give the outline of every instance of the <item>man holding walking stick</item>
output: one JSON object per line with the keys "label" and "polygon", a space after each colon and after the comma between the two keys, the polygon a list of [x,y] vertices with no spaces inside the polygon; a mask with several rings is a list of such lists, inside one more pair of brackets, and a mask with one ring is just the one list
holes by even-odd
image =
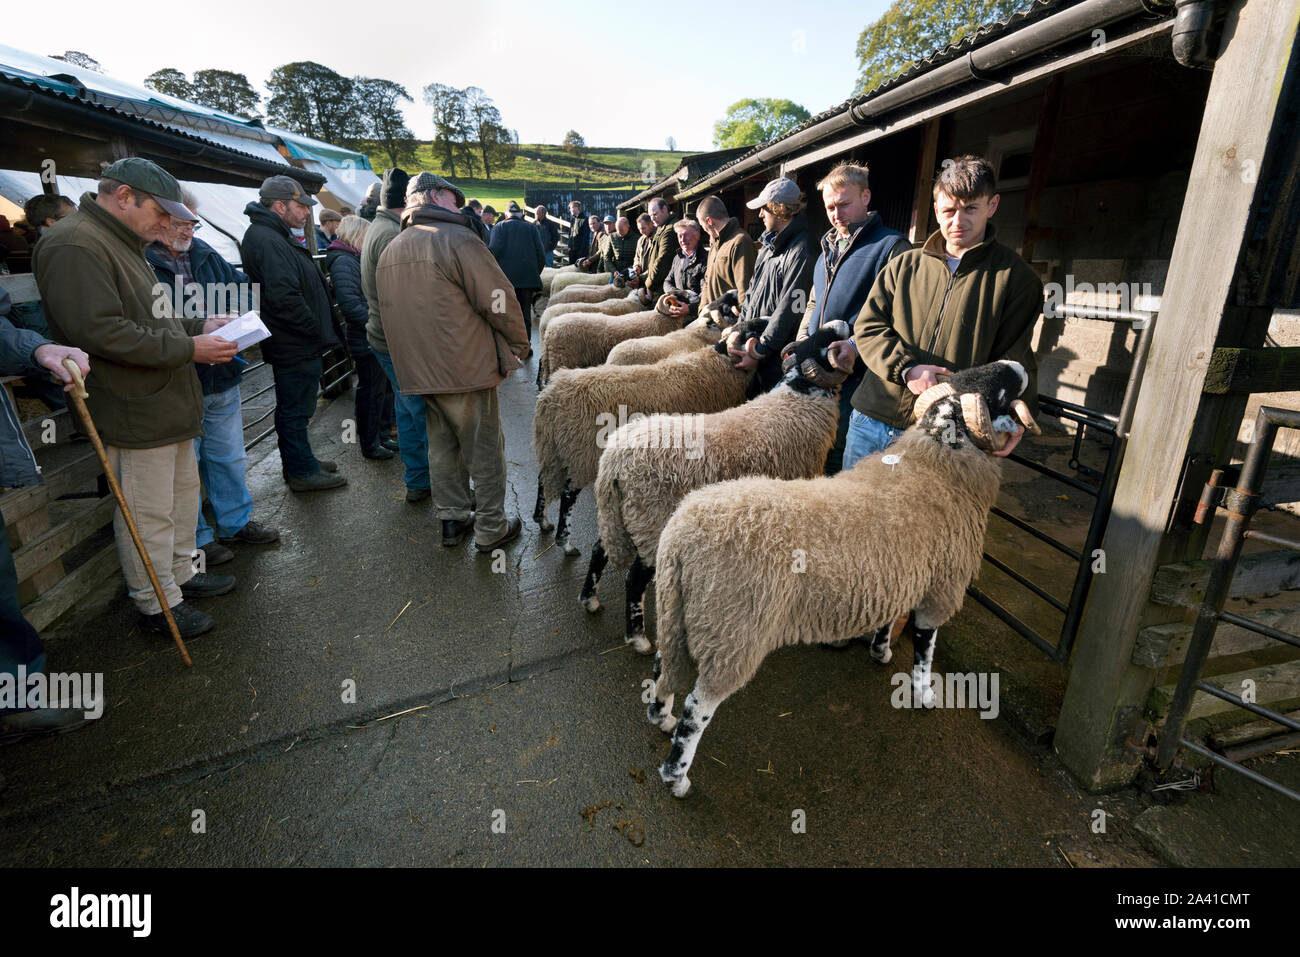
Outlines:
{"label": "man holding walking stick", "polygon": [[[223,594],[234,588],[235,577],[196,573],[192,562],[200,486],[192,439],[200,434],[203,412],[202,393],[192,363],[230,362],[238,346],[213,334],[227,319],[187,319],[176,316],[169,294],[155,295],[156,278],[143,255],[145,244],[163,238],[174,219],[192,221],[198,218],[184,206],[176,179],[149,160],[130,156],[105,168],[96,193],[85,193],[78,211],[49,229],[33,259],[33,267],[55,340],[84,349],[91,357],[88,410],[104,441],[108,458],[183,639],[211,630],[213,618],[183,600]],[[146,628],[169,635],[165,616],[119,508],[114,520],[117,549],[128,588]]]}

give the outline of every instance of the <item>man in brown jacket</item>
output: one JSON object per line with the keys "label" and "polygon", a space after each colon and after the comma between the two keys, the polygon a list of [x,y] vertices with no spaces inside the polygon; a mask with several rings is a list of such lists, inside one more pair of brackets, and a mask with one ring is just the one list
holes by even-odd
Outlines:
{"label": "man in brown jacket", "polygon": [[[384,331],[402,394],[424,396],[433,499],[442,523],[442,545],[453,548],[473,529],[476,548],[486,554],[520,536],[521,519],[505,517],[506,466],[496,387],[531,353],[523,317],[511,284],[468,217],[458,211],[465,199],[459,188],[426,171],[409,180],[401,233],[386,247],[379,260],[375,278]],[[469,478],[473,478],[477,505],[476,515],[471,514]]]}
{"label": "man in brown jacket", "polygon": [[712,304],[728,291],[736,290],[742,303],[752,275],[757,254],[757,246],[735,219],[730,217],[723,201],[715,194],[702,200],[696,210],[696,218],[711,238],[708,254],[708,263],[700,294],[700,302],[706,305]]}
{"label": "man in brown jacket", "polygon": [[[1043,306],[1043,285],[1033,270],[1011,249],[996,241],[991,220],[999,204],[993,169],[984,159],[967,155],[948,162],[936,178],[932,192],[939,228],[920,249],[908,251],[888,261],[879,273],[854,326],[854,344],[869,373],[854,392],[842,467],[847,470],[863,457],[888,446],[910,423],[915,398],[938,381],[936,377],[1005,357],[1022,363],[1030,379],[1023,398],[1033,409],[1036,405],[1036,368],[1030,340]],[[1014,440],[999,455],[1014,449]]]}
{"label": "man in brown jacket", "polygon": [[[237,345],[211,334],[228,320],[177,318],[169,292],[162,288],[144,256],[145,244],[165,237],[174,218],[194,222],[198,218],[182,204],[179,184],[170,174],[148,160],[131,156],[106,167],[95,194],[85,193],[78,211],[52,226],[34,251],[33,266],[54,339],[84,349],[91,357],[87,404],[183,638],[212,629],[212,617],[182,601],[230,592],[236,578],[198,572],[192,567],[200,487],[193,441],[201,432],[204,405],[193,363],[226,363],[234,357]],[[116,546],[129,591],[148,629],[169,634],[162,610],[120,511],[114,517]]]}
{"label": "man in brown jacket", "polygon": [[664,200],[657,197],[651,200],[648,207],[655,229],[651,237],[646,272],[644,278],[644,287],[648,294],[650,302],[655,302],[663,293],[663,287],[671,269],[673,260],[679,250],[670,208]]}

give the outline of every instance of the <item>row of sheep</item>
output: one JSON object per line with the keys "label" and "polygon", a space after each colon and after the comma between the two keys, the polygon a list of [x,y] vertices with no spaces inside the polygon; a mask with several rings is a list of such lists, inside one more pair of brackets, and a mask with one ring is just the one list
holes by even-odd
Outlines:
{"label": "row of sheep", "polygon": [[[1019,424],[1038,431],[1020,397],[1029,380],[1019,363],[1003,361],[963,372],[917,399],[918,420],[889,448],[832,477],[821,474],[836,433],[839,386],[846,376],[829,366],[827,347],[852,335],[845,322],[830,323],[788,350],[778,387],[744,403],[750,375],[734,366],[724,339],[737,314],[734,297],[717,303],[687,328],[671,330],[617,304],[627,298],[587,282],[553,286],[542,344],[556,349],[537,402],[533,434],[540,470],[535,520],[547,532],[546,501],[559,495],[560,511],[554,539],[567,556],[580,554],[570,541],[570,514],[583,488],[595,484],[599,533],[579,599],[590,613],[600,610],[597,586],[608,562],[626,571],[625,640],[640,653],[654,652],[654,696],[647,718],[674,738],[659,775],[680,798],[690,789],[688,774],[700,736],[721,702],[747,683],[768,653],[784,645],[826,643],[869,634],[872,658],[887,664],[896,622],[912,619],[914,659],[911,680],[915,700],[930,701],[930,668],[938,628],[955,613],[980,564],[985,525],[1000,482],[997,451]],[[942,539],[942,549],[902,549],[891,546],[923,526]],[[655,583],[657,651],[645,633],[644,594]],[[673,701],[695,672],[695,682],[675,719]],[[564,329],[581,328],[585,346],[576,350]],[[615,413],[625,424],[609,428]]]}

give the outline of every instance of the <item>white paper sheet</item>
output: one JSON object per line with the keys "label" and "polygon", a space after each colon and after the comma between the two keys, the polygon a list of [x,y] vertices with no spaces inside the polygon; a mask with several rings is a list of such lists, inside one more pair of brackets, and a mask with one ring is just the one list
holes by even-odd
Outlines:
{"label": "white paper sheet", "polygon": [[213,334],[228,341],[236,342],[240,351],[269,337],[271,334],[261,319],[257,311],[251,311],[242,315],[219,328]]}

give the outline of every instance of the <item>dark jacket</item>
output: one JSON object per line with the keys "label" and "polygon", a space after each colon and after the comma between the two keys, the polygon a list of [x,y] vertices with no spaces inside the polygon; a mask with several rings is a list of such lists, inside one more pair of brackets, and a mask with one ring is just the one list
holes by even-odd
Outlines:
{"label": "dark jacket", "polygon": [[936,230],[921,249],[912,250],[890,260],[880,272],[854,325],[854,340],[862,360],[874,375],[866,375],[852,396],[852,406],[865,415],[898,429],[909,426],[915,398],[903,379],[908,367],[918,364],[939,365],[957,371],[1005,357],[1023,363],[1031,382],[1022,397],[1034,412],[1037,401],[1037,372],[1030,340],[1043,308],[1043,285],[1035,272],[1015,251],[995,240],[991,222],[983,242],[964,253],[954,273],[948,268],[942,235]]}
{"label": "dark jacket", "polygon": [[[15,409],[9,398],[8,390],[0,387],[0,487],[13,487],[34,484],[40,481],[40,472],[30,447],[26,441]],[[13,375],[48,375],[47,370],[37,365],[34,356],[35,350],[48,342],[41,336],[28,330],[19,329],[0,314],[0,376]],[[0,288],[0,301],[8,302],[8,294]]]}
{"label": "dark jacket", "polygon": [[617,228],[614,233],[610,235],[604,249],[604,255],[602,265],[603,271],[626,273],[633,264],[639,237],[636,233],[631,231],[625,236],[618,235]]}
{"label": "dark jacket", "polygon": [[545,267],[545,250],[538,230],[521,217],[510,217],[490,230],[489,248],[515,289],[541,289],[540,270]]}
{"label": "dark jacket", "polygon": [[[213,288],[211,284],[246,284],[250,281],[245,274],[228,263],[207,243],[195,237],[189,252],[191,280],[206,291]],[[220,364],[195,363],[195,367],[204,395],[224,392],[238,384],[243,366],[234,361]],[[147,247],[145,254],[159,281],[166,285],[177,315],[182,315],[185,307],[184,291],[177,297],[175,261],[163,245],[155,243]],[[228,312],[238,312],[241,300],[237,286],[236,295],[228,299]]]}
{"label": "dark jacket", "polygon": [[538,234],[545,252],[549,253],[554,251],[558,243],[559,235],[559,227],[548,219],[534,223],[534,227]]}
{"label": "dark jacket", "polygon": [[568,259],[570,264],[575,264],[578,260],[587,256],[590,247],[591,235],[585,214],[580,214],[570,225],[568,233]]}
{"label": "dark jacket", "polygon": [[328,348],[339,344],[331,319],[331,301],[325,278],[305,248],[299,246],[280,217],[255,200],[244,208],[251,223],[241,242],[245,269],[252,280],[260,284],[260,316],[272,335],[261,343],[262,356],[272,364],[292,364],[319,358]]}
{"label": "dark jacket", "polygon": [[88,410],[106,444],[135,449],[155,448],[182,442],[200,434],[203,411],[202,392],[193,366],[194,336],[202,334],[203,319],[176,317],[169,297],[156,294],[159,283],[144,254],[144,244],[132,230],[97,204],[95,193],[85,193],[78,210],[47,230],[33,251],[33,268],[55,341],[79,347],[90,355],[91,372],[87,378]]}
{"label": "dark jacket", "polygon": [[700,291],[701,297],[706,305],[714,302],[729,290],[737,290],[742,304],[752,276],[757,255],[757,247],[735,218],[731,218],[710,245],[707,271]]}
{"label": "dark jacket", "polygon": [[362,289],[360,253],[336,238],[326,250],[326,270],[338,309],[343,318],[346,344],[349,353],[354,359],[371,353],[366,336],[366,326],[369,319],[369,306]]}
{"label": "dark jacket", "polygon": [[680,248],[675,232],[675,221],[671,218],[655,229],[651,236],[645,280],[645,286],[654,300],[664,293],[663,286],[672,267],[672,263]]}
{"label": "dark jacket", "polygon": [[765,316],[769,321],[764,331],[758,338],[758,352],[765,360],[778,359],[782,348],[794,338],[807,304],[807,295],[812,282],[812,268],[815,262],[807,234],[807,220],[804,213],[798,213],[780,234],[764,233],[760,238],[760,247],[755,263],[754,274],[742,306],[741,321]]}
{"label": "dark jacket", "polygon": [[692,306],[692,316],[698,308],[703,279],[707,270],[707,253],[702,242],[697,247],[694,255],[688,260],[683,252],[679,252],[674,259],[672,267],[664,286],[664,292]]}

